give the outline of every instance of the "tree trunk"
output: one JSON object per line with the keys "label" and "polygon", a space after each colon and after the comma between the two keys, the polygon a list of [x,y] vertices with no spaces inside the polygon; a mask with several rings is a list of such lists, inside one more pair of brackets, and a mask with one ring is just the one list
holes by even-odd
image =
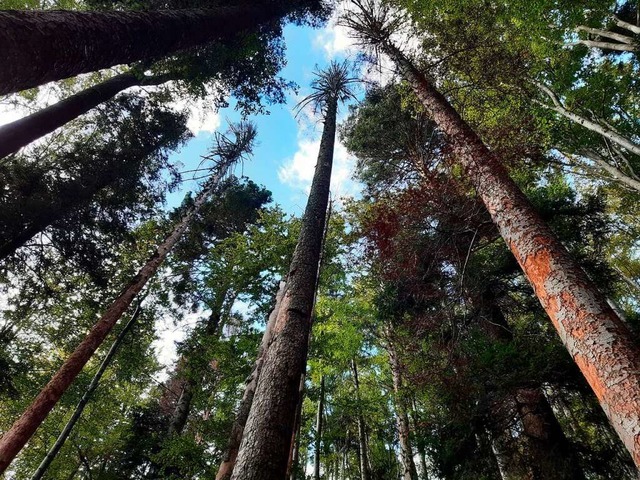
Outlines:
{"label": "tree trunk", "polygon": [[360,387],[356,360],[352,359],[352,368],[356,394],[357,410],[358,437],[359,443],[359,454],[360,466],[361,480],[370,480],[371,477],[369,469],[368,451],[366,435],[366,427],[364,418],[362,412],[362,408],[360,394]]}
{"label": "tree trunk", "polygon": [[324,380],[324,376],[321,377],[320,394],[318,404],[316,420],[316,433],[314,455],[314,480],[320,480],[321,477],[320,472],[321,448],[322,436],[323,418],[325,386]]}
{"label": "tree trunk", "polygon": [[72,430],[82,414],[85,407],[98,386],[102,376],[110,364],[125,336],[130,331],[137,319],[141,309],[139,303],[132,316],[125,326],[118,335],[103,360],[99,368],[75,409],[72,415],[53,445],[49,450],[44,458],[31,478],[31,480],[40,480],[44,475],[69,436]]}
{"label": "tree trunk", "polygon": [[270,314],[261,343],[253,370],[248,380],[232,429],[228,446],[216,476],[216,480],[227,480],[231,478],[236,462],[242,439],[243,434],[255,395],[257,384],[262,372],[267,352],[270,346],[273,336],[274,327],[280,310],[282,306],[282,301],[287,289],[287,285],[284,281],[280,283],[279,289],[276,295],[276,300],[274,308]]}
{"label": "tree trunk", "polygon": [[172,79],[167,75],[160,75],[153,77],[145,77],[129,72],[117,75],[96,85],[92,86],[54,104],[25,117],[0,127],[0,159],[16,152],[21,148],[51,132],[61,127],[99,105],[109,100],[122,91],[133,86],[143,86],[159,85]]}
{"label": "tree trunk", "polygon": [[541,388],[519,388],[515,393],[515,400],[520,420],[523,426],[526,458],[535,479],[544,480],[553,480],[559,478],[563,478],[580,480],[584,478],[575,453],[564,434]]}
{"label": "tree trunk", "polygon": [[109,307],[87,335],[22,415],[0,439],[0,473],[4,472],[11,462],[31,437],[107,336],[138,294],[154,274],[190,224],[195,215],[224,176],[229,166],[223,164],[195,200],[193,207],[187,212],[152,256]]}
{"label": "tree trunk", "polygon": [[11,237],[0,240],[0,260],[12,255],[15,251],[23,246],[32,238],[57,221],[68,215],[75,209],[89,202],[96,194],[121,178],[120,170],[114,168],[103,175],[86,178],[82,178],[68,182],[60,188],[56,198],[52,198],[47,206],[38,211],[29,211],[23,218],[23,229]]}
{"label": "tree trunk", "polygon": [[[189,354],[185,354],[180,360],[174,374],[174,378],[183,384],[181,392],[171,416],[167,430],[169,435],[181,435],[187,422],[191,409],[191,404],[195,393],[200,388],[199,373],[190,371],[193,367],[189,367]],[[204,335],[210,338],[217,338],[217,334],[221,319],[220,311],[223,306],[219,304],[213,306],[211,314],[206,324]],[[187,373],[183,372],[186,367]]]}
{"label": "tree trunk", "polygon": [[35,87],[42,84],[122,64],[127,64],[142,60],[154,60],[185,49],[215,41],[227,41],[246,30],[253,30],[267,22],[276,20],[300,4],[300,2],[271,2],[264,1],[240,6],[220,6],[210,9],[186,9],[176,10],[99,12],[83,11],[0,11],[0,63],[3,67],[0,71],[0,95]]}
{"label": "tree trunk", "polygon": [[636,344],[627,328],[608,305],[605,299],[535,211],[529,201],[509,176],[504,167],[447,101],[401,52],[387,43],[385,48],[399,66],[420,100],[441,130],[446,134],[457,158],[488,210],[507,244],[529,280],[562,340],[598,398],[606,414],[633,457],[636,465],[640,466],[640,355]]}
{"label": "tree trunk", "polygon": [[410,430],[409,421],[403,397],[403,386],[400,360],[397,355],[393,342],[389,340],[387,346],[391,366],[395,399],[395,411],[396,421],[400,445],[402,465],[402,473],[401,478],[404,480],[417,480],[417,472],[413,458],[413,453],[410,438]]}
{"label": "tree trunk", "polygon": [[302,224],[299,240],[293,256],[287,280],[288,286],[274,328],[274,337],[266,356],[263,372],[258,380],[255,398],[243,437],[236,467],[231,479],[238,480],[269,480],[285,477],[289,445],[293,428],[295,410],[298,402],[298,384],[305,367],[311,326],[311,317],[314,301],[328,204],[336,128],[337,98],[332,96],[328,100],[318,160]]}
{"label": "tree trunk", "polygon": [[306,375],[302,375],[299,388],[299,397],[294,426],[294,431],[292,437],[287,473],[286,478],[289,480],[295,480],[299,466],[300,433],[302,421],[302,409],[304,397],[304,393],[305,379]]}

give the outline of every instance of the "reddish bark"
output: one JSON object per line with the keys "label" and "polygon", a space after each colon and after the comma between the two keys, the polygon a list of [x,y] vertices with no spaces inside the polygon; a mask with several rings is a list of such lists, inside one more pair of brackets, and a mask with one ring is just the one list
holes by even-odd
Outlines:
{"label": "reddish bark", "polygon": [[613,426],[634,458],[635,465],[640,466],[640,353],[628,329],[607,303],[605,299],[535,211],[529,201],[510,177],[501,163],[444,97],[414,65],[393,45],[386,43],[384,47],[410,83],[419,99],[448,138],[458,162],[462,166],[531,284],[565,345],[594,391]]}
{"label": "reddish bark", "polygon": [[196,199],[193,206],[186,214],[152,256],[109,307],[87,335],[21,416],[0,439],[0,473],[4,472],[15,457],[29,440],[101,344],[130,305],[133,300],[155,273],[160,265],[188,227],[192,219],[215,187],[221,175],[216,175]]}

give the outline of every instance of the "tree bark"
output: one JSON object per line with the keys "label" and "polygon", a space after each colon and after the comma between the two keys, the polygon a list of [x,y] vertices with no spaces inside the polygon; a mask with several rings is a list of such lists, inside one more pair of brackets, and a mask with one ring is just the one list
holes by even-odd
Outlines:
{"label": "tree bark", "polygon": [[446,134],[457,158],[490,213],[500,232],[525,274],[565,345],[595,393],[614,428],[632,455],[636,464],[640,467],[640,353],[628,329],[612,310],[603,296],[539,216],[527,198],[509,176],[504,167],[451,105],[399,50],[387,43],[385,49],[399,66],[420,100],[441,130]]}
{"label": "tree bark", "polygon": [[352,367],[355,389],[356,393],[357,411],[358,437],[359,443],[359,452],[360,466],[361,480],[370,480],[371,477],[369,469],[368,450],[366,435],[366,427],[364,418],[362,412],[362,408],[360,394],[360,388],[358,372],[356,360],[352,358]]}
{"label": "tree bark", "polygon": [[417,472],[413,457],[413,453],[410,438],[410,426],[405,403],[403,397],[403,384],[400,360],[392,340],[387,341],[387,349],[389,356],[393,380],[393,385],[395,397],[395,413],[401,453],[402,467],[403,471],[401,476],[403,480],[417,480]]}
{"label": "tree bark", "polygon": [[276,20],[297,6],[298,2],[261,1],[237,6],[220,6],[210,9],[190,9],[147,11],[119,11],[107,12],[73,11],[0,11],[0,63],[3,67],[0,71],[0,95],[35,87],[42,84],[122,64],[127,64],[141,60],[159,59],[173,53],[217,40],[226,41],[247,30],[252,30],[269,21]]}
{"label": "tree bark", "polygon": [[314,480],[320,480],[321,478],[320,470],[321,464],[321,446],[322,438],[323,418],[325,386],[324,380],[324,376],[321,376],[320,393],[317,410],[316,423],[316,432],[314,456]]}
{"label": "tree bark", "polygon": [[235,419],[233,424],[228,446],[216,476],[216,480],[227,480],[231,478],[236,462],[242,439],[243,434],[255,395],[257,384],[262,372],[267,352],[272,341],[274,328],[279,312],[282,307],[282,301],[288,286],[284,281],[280,283],[279,289],[276,295],[276,300],[274,308],[270,314],[259,349],[257,358],[252,372],[249,378]]}
{"label": "tree bark", "polygon": [[299,464],[300,435],[302,419],[302,409],[304,397],[304,392],[305,380],[306,374],[301,376],[299,390],[299,397],[294,426],[294,430],[291,443],[287,474],[286,477],[289,480],[295,480]]}
{"label": "tree bark", "polygon": [[141,310],[139,303],[132,316],[125,326],[118,335],[103,360],[99,368],[75,409],[72,415],[53,445],[49,450],[44,458],[31,478],[31,480],[40,480],[44,475],[51,464],[66,441],[75,425],[81,416],[86,405],[97,388],[102,377],[118,350],[127,333],[130,331],[137,319]]}
{"label": "tree bark", "polygon": [[585,478],[579,466],[577,458],[558,422],[541,388],[535,387],[533,388],[519,388],[515,393],[515,400],[519,418],[522,423],[525,443],[525,450],[527,462],[532,473],[532,478],[542,480],[554,480],[558,478],[563,478],[579,480]]}
{"label": "tree bark", "polygon": [[255,397],[244,433],[236,467],[232,476],[232,480],[270,480],[284,477],[286,473],[289,444],[293,430],[294,414],[298,401],[298,383],[306,364],[312,313],[317,282],[329,195],[336,127],[337,97],[332,95],[327,104],[318,160],[302,224],[299,240],[294,252],[287,280],[288,284],[274,328],[274,337],[266,356],[263,372],[258,380]]}
{"label": "tree bark", "polygon": [[51,132],[61,127],[130,87],[159,85],[172,79],[169,75],[160,75],[153,77],[141,76],[131,72],[127,72],[113,77],[77,93],[52,105],[42,109],[28,116],[0,127],[0,159],[16,152],[21,148]]}
{"label": "tree bark", "polygon": [[190,224],[195,215],[224,176],[229,166],[221,164],[220,168],[197,197],[192,208],[187,212],[152,256],[109,307],[87,335],[21,416],[0,439],[0,473],[4,472],[11,462],[32,436],[107,336],[138,294],[154,274]]}

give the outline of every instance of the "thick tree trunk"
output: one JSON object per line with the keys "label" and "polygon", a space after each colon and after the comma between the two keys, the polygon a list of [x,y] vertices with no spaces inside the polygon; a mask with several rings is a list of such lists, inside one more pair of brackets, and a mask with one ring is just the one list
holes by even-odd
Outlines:
{"label": "thick tree trunk", "polygon": [[185,382],[169,424],[168,433],[170,435],[181,435],[182,432],[185,426],[190,412],[195,386],[190,379]]}
{"label": "thick tree trunk", "polygon": [[311,317],[314,301],[328,204],[336,127],[337,98],[332,97],[328,101],[317,164],[297,246],[295,250],[287,279],[288,285],[274,328],[274,337],[267,353],[262,373],[259,378],[254,401],[244,433],[236,467],[231,479],[238,480],[269,480],[285,477],[289,447],[293,427],[295,410],[298,402],[298,384],[305,367],[311,326]]}
{"label": "thick tree trunk", "polygon": [[532,478],[543,480],[553,480],[559,478],[563,478],[579,480],[584,478],[574,451],[571,447],[560,426],[541,388],[535,387],[533,388],[519,388],[515,393],[515,400],[518,413],[523,428],[526,458],[532,473]]}
{"label": "thick tree trunk", "polygon": [[148,261],[104,313],[100,319],[22,415],[0,439],[0,473],[4,472],[15,457],[31,437],[107,336],[138,294],[154,274],[188,227],[194,216],[205,202],[227,170],[229,165],[222,167],[212,178],[196,199],[193,206],[185,215]]}
{"label": "thick tree trunk", "polygon": [[130,319],[118,335],[103,360],[99,368],[75,409],[72,415],[53,445],[49,450],[44,458],[31,478],[31,480],[38,480],[42,479],[47,470],[68,438],[72,430],[82,414],[85,407],[98,386],[102,376],[112,361],[127,333],[131,330],[139,315],[141,306],[139,304]]}
{"label": "thick tree trunk", "polygon": [[446,134],[459,162],[482,199],[504,239],[532,285],[539,299],[568,350],[596,394],[607,416],[633,457],[636,465],[640,466],[640,352],[626,326],[615,314],[601,294],[535,211],[529,201],[509,176],[504,167],[447,101],[419,71],[394,47],[386,44],[386,49],[399,66],[420,100],[441,130]]}
{"label": "thick tree trunk", "polygon": [[369,469],[368,450],[366,434],[366,427],[361,404],[359,378],[356,360],[352,358],[352,367],[355,389],[356,393],[357,411],[358,437],[359,443],[359,457],[361,480],[370,480],[371,477]]}
{"label": "thick tree trunk", "polygon": [[410,426],[405,403],[403,397],[403,385],[400,358],[399,360],[394,343],[390,339],[387,344],[387,349],[389,356],[392,374],[395,399],[395,414],[400,446],[402,465],[402,474],[401,476],[403,480],[417,480],[417,472],[413,458],[413,453],[410,438]]}
{"label": "thick tree trunk", "polygon": [[264,1],[240,6],[220,6],[210,9],[99,12],[81,11],[0,11],[0,63],[3,67],[0,71],[0,95],[35,87],[42,84],[122,64],[127,64],[141,60],[158,59],[178,51],[217,40],[226,41],[245,31],[255,29],[265,22],[279,19],[285,13],[292,10],[297,2],[279,2]]}
{"label": "thick tree trunk", "polygon": [[314,480],[320,480],[321,476],[320,472],[321,462],[321,447],[322,437],[323,419],[324,401],[325,387],[324,376],[321,376],[320,393],[317,410],[316,421],[316,431],[314,455]]}
{"label": "thick tree trunk", "polygon": [[242,439],[243,434],[255,395],[257,384],[262,372],[267,352],[270,346],[273,336],[274,327],[280,310],[282,306],[282,301],[288,286],[285,282],[281,282],[276,296],[276,300],[274,308],[270,314],[261,343],[253,370],[249,378],[235,419],[233,424],[228,446],[216,476],[216,480],[227,480],[231,478],[236,462]]}
{"label": "thick tree trunk", "polygon": [[0,127],[0,159],[16,152],[21,148],[51,132],[61,127],[99,105],[107,101],[126,89],[135,86],[143,86],[159,85],[172,79],[167,75],[160,75],[153,77],[145,77],[129,72],[117,75],[94,86],[90,87],[54,104],[25,117]]}

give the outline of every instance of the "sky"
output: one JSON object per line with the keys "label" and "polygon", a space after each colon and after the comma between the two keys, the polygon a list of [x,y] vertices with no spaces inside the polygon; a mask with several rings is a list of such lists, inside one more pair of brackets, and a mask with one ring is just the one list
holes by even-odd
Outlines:
{"label": "sky", "polygon": [[[247,176],[256,183],[263,185],[272,192],[274,201],[287,212],[296,215],[301,215],[304,209],[316,162],[322,126],[320,118],[312,118],[304,112],[295,118],[295,105],[309,92],[315,69],[326,67],[332,59],[341,60],[348,55],[350,42],[344,31],[332,24],[320,29],[290,25],[284,28],[287,64],[280,74],[287,80],[294,81],[299,87],[299,93],[289,92],[286,105],[269,105],[269,114],[251,116],[250,120],[256,124],[258,132],[257,145],[252,159],[237,167],[234,174]],[[233,105],[216,113],[204,111],[192,105],[189,126],[196,136],[170,159],[183,164],[182,171],[196,168],[212,143],[213,131],[225,132],[227,123],[240,121],[240,114],[234,110]],[[339,141],[336,145],[332,181],[332,196],[336,198],[355,194],[360,188],[352,179],[354,160]],[[168,201],[169,207],[178,204],[186,192],[197,187],[194,182],[184,182],[184,188],[170,195]],[[347,106],[341,106],[338,119],[344,119],[348,112]]]}

